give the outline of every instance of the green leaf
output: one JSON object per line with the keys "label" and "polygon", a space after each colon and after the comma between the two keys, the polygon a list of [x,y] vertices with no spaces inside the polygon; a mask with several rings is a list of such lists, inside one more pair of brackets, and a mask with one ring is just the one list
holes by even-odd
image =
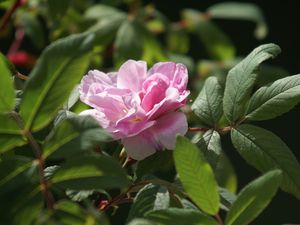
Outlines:
{"label": "green leaf", "polygon": [[187,9],[183,11],[183,16],[188,25],[191,30],[196,32],[203,43],[208,53],[213,59],[220,60],[225,60],[232,59],[235,55],[235,48],[232,42],[229,37],[212,22],[206,19],[205,15],[195,10]]}
{"label": "green leaf", "polygon": [[177,172],[184,188],[187,193],[191,199],[195,202],[197,206],[205,212],[209,214],[213,215],[217,213],[219,209],[219,200],[218,187],[212,169],[209,164],[206,160],[202,152],[193,144],[187,139],[178,135],[176,146],[174,153],[174,159]]}
{"label": "green leaf", "polygon": [[95,35],[95,43],[103,46],[110,42],[114,39],[117,32],[117,31],[124,20],[127,19],[127,15],[124,13],[114,8],[108,6],[102,5],[96,5],[92,7],[91,7],[85,12],[84,17],[85,19],[90,20],[97,20],[96,24],[90,27],[86,32],[87,33],[94,33]]}
{"label": "green leaf", "polygon": [[61,158],[66,158],[72,155],[81,154],[87,150],[91,151],[99,144],[106,141],[111,140],[110,136],[100,127],[98,122],[93,118],[89,116],[70,116],[64,120],[50,133],[45,142],[43,146],[43,156],[46,158],[56,159]]}
{"label": "green leaf", "polygon": [[18,156],[8,159],[6,159],[0,162],[0,180],[1,194],[3,191],[3,189],[8,190],[19,186],[22,179],[21,177],[24,176],[25,171],[29,169],[33,164],[33,161],[27,158]]}
{"label": "green leaf", "polygon": [[61,166],[54,174],[51,180],[52,183],[60,187],[64,188],[68,188],[76,190],[106,189],[113,188],[126,188],[128,184],[128,180],[125,171],[121,167],[118,162],[113,159],[109,157],[101,156],[78,156],[80,157],[75,157],[68,160],[64,163]]}
{"label": "green leaf", "polygon": [[80,225],[84,224],[89,225],[108,225],[109,223],[108,219],[106,218],[104,214],[100,213],[94,209],[90,207],[87,209],[82,208],[80,205],[70,201],[65,200],[61,200],[55,204],[55,208],[52,212],[48,214],[48,217],[44,215],[43,217],[39,218],[40,220],[38,224],[45,225],[59,224],[70,225]]}
{"label": "green leaf", "polygon": [[0,130],[0,134],[8,134],[21,135],[22,133],[21,129],[19,127],[16,122],[10,114],[6,114],[0,113],[0,125],[1,123]]}
{"label": "green leaf", "polygon": [[218,223],[213,219],[203,214],[198,211],[190,209],[168,208],[168,209],[152,211],[147,214],[146,217],[148,219],[155,222],[156,225],[168,225],[172,224],[189,225],[218,225]]}
{"label": "green leaf", "polygon": [[109,6],[102,4],[97,4],[90,7],[85,11],[84,18],[90,20],[102,20],[109,19],[113,16],[119,15],[122,14],[126,14],[122,12],[114,7]]}
{"label": "green leaf", "polygon": [[118,67],[127,60],[130,59],[136,59],[136,60],[141,58],[143,50],[143,43],[142,39],[139,34],[139,28],[137,22],[133,20],[134,21],[125,20],[122,24],[118,31],[116,36],[115,47],[115,52],[114,56],[115,64]]}
{"label": "green leaf", "polygon": [[294,107],[300,100],[300,75],[295,75],[293,76],[287,77],[276,81],[268,86],[262,87],[254,93],[249,102],[248,107],[246,111],[246,119],[251,120],[265,120],[274,118],[288,111]]}
{"label": "green leaf", "polygon": [[262,39],[267,35],[268,29],[263,14],[261,10],[257,5],[249,3],[229,2],[225,2],[223,3],[219,3],[212,6],[208,8],[207,12],[212,18],[231,19],[245,20],[249,21],[254,22],[257,24],[255,31],[255,35],[257,39]]}
{"label": "green leaf", "polygon": [[232,130],[231,135],[232,141],[234,146],[245,160],[251,165],[260,171],[265,172],[274,169],[280,169],[283,173],[283,179],[281,187],[285,191],[290,193],[300,199],[300,165],[296,158],[286,144],[277,136],[271,132],[261,128],[251,125],[242,125]]}
{"label": "green leaf", "polygon": [[53,118],[59,109],[67,99],[70,93],[81,78],[86,70],[89,63],[91,50],[93,41],[93,37],[84,35],[73,35],[68,37],[58,40],[45,49],[37,64],[31,73],[29,78],[26,83],[20,108],[20,113],[25,123],[25,128],[35,131],[39,130],[48,124]]}
{"label": "green leaf", "polygon": [[207,78],[201,91],[198,96],[193,103],[191,108],[196,115],[200,118],[202,122],[214,127],[215,126],[216,126],[221,117],[223,112],[222,105],[223,92],[222,88],[219,83],[217,78],[213,76]]}
{"label": "green leaf", "polygon": [[137,193],[137,194],[134,199],[134,201],[130,209],[128,216],[127,221],[131,221],[134,218],[144,217],[145,214],[150,211],[154,209],[155,199],[156,201],[156,195],[160,187],[157,185],[149,184],[145,186]]}
{"label": "green leaf", "polygon": [[229,213],[227,214],[226,221],[226,225],[243,225],[248,224],[259,215],[270,202],[275,195],[280,184],[281,178],[281,170],[275,170],[267,173],[257,179],[253,181],[244,188],[242,189],[237,198],[230,209]]}
{"label": "green leaf", "polygon": [[1,201],[0,208],[0,219],[1,223],[6,224],[17,225],[22,224],[27,225],[34,224],[33,221],[37,218],[38,214],[42,208],[43,204],[42,198],[38,184],[38,180],[37,165],[32,159],[18,156],[14,156],[16,157],[6,158],[0,162],[0,197]]}
{"label": "green leaf", "polygon": [[8,134],[0,134],[0,153],[3,153],[14,148],[14,147],[21,146],[25,144],[26,144],[26,140],[20,135]]}
{"label": "green leaf", "polygon": [[219,158],[216,168],[214,170],[215,176],[218,183],[220,187],[226,188],[228,190],[233,193],[235,193],[237,189],[237,184],[238,182],[236,174],[232,164],[227,157],[223,151]]}
{"label": "green leaf", "polygon": [[198,145],[204,154],[205,157],[212,167],[213,169],[216,168],[217,165],[219,160],[222,153],[221,140],[220,136],[218,132],[213,130],[209,130],[205,132],[200,140],[199,139]]}
{"label": "green leaf", "polygon": [[15,92],[13,82],[12,75],[9,64],[6,59],[5,56],[0,53],[0,113],[5,112],[9,112],[14,109],[15,103]]}
{"label": "green leaf", "polygon": [[228,190],[224,188],[221,188],[220,186],[219,190],[221,202],[221,208],[227,211],[229,211],[229,209],[232,205],[236,199],[237,197],[237,196]]}
{"label": "green leaf", "polygon": [[251,52],[248,56],[229,71],[226,81],[225,91],[224,92],[223,107],[224,113],[228,121],[232,123],[240,119],[243,114],[245,109],[245,105],[250,96],[253,87],[257,78],[257,69],[259,65],[264,61],[270,58],[274,57],[280,53],[280,47],[274,44],[266,44],[258,47]]}

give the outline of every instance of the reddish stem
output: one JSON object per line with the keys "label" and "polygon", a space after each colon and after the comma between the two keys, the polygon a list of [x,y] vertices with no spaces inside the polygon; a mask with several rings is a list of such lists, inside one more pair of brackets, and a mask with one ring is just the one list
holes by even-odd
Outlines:
{"label": "reddish stem", "polygon": [[203,132],[213,129],[211,130],[215,130],[221,132],[227,132],[231,130],[233,128],[230,126],[226,126],[228,127],[219,128],[215,128],[199,127],[192,127],[188,128],[188,131],[193,132]]}
{"label": "reddish stem", "polygon": [[19,49],[21,45],[24,38],[25,34],[24,30],[21,28],[17,28],[16,32],[15,33],[15,37],[14,41],[11,45],[7,53],[7,55],[10,55],[16,53]]}
{"label": "reddish stem", "polygon": [[49,209],[53,209],[54,205],[54,199],[52,194],[49,188],[49,184],[46,178],[44,173],[45,165],[45,160],[42,155],[42,151],[39,145],[29,130],[24,129],[24,125],[22,119],[18,113],[14,111],[9,114],[13,117],[17,124],[23,132],[23,134],[27,139],[28,143],[31,147],[35,155],[36,159],[38,163],[39,176],[40,180],[41,190],[44,196],[47,206]]}
{"label": "reddish stem", "polygon": [[15,2],[9,10],[7,10],[1,20],[0,31],[1,32],[3,31],[9,22],[10,19],[13,14],[19,7],[23,5],[26,1],[22,0],[16,0]]}
{"label": "reddish stem", "polygon": [[220,225],[224,225],[224,223],[219,214],[217,214],[214,216],[216,220]]}

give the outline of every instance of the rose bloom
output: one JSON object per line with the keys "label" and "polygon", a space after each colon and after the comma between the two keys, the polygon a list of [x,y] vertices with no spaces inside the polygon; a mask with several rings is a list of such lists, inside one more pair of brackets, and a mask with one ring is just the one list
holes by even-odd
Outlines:
{"label": "rose bloom", "polygon": [[164,62],[155,64],[148,72],[146,62],[140,61],[129,60],[120,67],[119,72],[108,73],[104,73],[97,70],[91,70],[83,78],[79,87],[81,101],[94,108],[82,112],[81,115],[90,115],[94,117],[107,132],[111,134],[114,139],[120,139],[125,148],[128,156],[137,160],[141,160],[157,151],[167,149],[172,150],[175,146],[176,138],[177,134],[184,135],[187,131],[187,121],[184,113],[178,111],[186,102],[189,92],[186,88],[188,79],[188,72],[184,65],[171,62]]}

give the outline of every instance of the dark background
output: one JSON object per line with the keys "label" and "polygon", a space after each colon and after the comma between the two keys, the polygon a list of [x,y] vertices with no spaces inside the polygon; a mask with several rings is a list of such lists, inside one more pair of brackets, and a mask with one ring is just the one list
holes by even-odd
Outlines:
{"label": "dark background", "polygon": [[[300,51],[300,1],[262,1],[238,1],[241,2],[251,2],[261,7],[269,28],[269,32],[266,38],[262,40],[255,39],[253,32],[255,25],[250,22],[231,20],[215,20],[221,29],[232,38],[233,42],[236,46],[238,55],[246,55],[254,48],[261,44],[273,42],[277,44],[282,48],[282,52],[276,59],[269,62],[275,65],[281,66],[290,72],[291,75],[300,73],[300,59],[299,55]],[[258,225],[300,224],[300,201],[295,199],[294,197],[281,191],[279,192],[265,211],[251,224]],[[275,119],[258,123],[257,124],[275,133],[285,141],[300,161],[299,131],[300,129],[300,105],[289,112]],[[154,3],[156,7],[173,21],[180,20],[180,11],[184,8],[193,8],[204,12],[208,7],[216,3],[225,1],[200,0],[188,1],[189,0],[182,1],[166,0],[162,1],[157,0],[145,1]],[[253,179],[258,176],[258,172],[247,164],[235,151],[231,145],[228,136],[222,144],[225,151],[230,157],[233,164],[237,170],[239,181],[239,189]],[[191,54],[197,58],[207,58],[200,42],[193,40]]]}

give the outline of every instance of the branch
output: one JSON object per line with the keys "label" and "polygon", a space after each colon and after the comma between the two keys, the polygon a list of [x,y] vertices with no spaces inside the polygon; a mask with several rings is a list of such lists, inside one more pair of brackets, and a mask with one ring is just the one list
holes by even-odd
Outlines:
{"label": "branch", "polygon": [[26,2],[23,0],[16,0],[15,2],[9,10],[7,10],[1,20],[0,31],[0,33],[4,30],[7,25],[8,24],[11,17],[16,10]]}
{"label": "branch", "polygon": [[219,214],[216,214],[214,217],[216,220],[220,225],[224,225],[224,223]]}
{"label": "branch", "polygon": [[37,160],[38,164],[39,172],[39,176],[40,180],[41,190],[44,196],[47,206],[49,209],[53,209],[54,203],[54,199],[52,194],[49,189],[49,184],[44,174],[45,164],[45,160],[42,155],[41,153],[41,149],[39,145],[29,130],[24,129],[24,125],[22,119],[18,113],[14,111],[9,114],[13,117],[17,124],[23,132],[23,135],[27,138],[29,146],[30,145],[31,146]]}
{"label": "branch", "polygon": [[228,127],[219,128],[215,128],[199,127],[189,127],[188,130],[190,132],[204,132],[212,129],[213,130],[220,132],[224,132],[225,133],[229,131],[234,127],[231,126],[226,126]]}

